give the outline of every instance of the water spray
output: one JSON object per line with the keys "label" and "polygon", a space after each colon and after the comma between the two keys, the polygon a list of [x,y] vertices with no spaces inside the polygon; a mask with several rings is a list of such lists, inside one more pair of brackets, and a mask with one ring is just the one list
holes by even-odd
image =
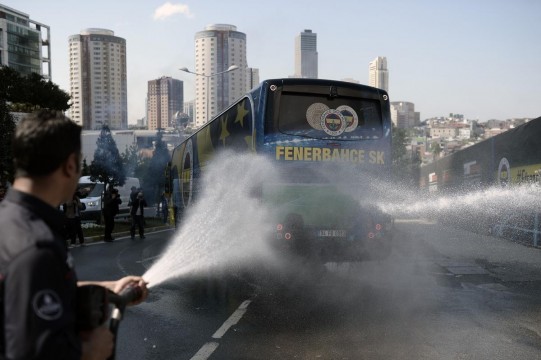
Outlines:
{"label": "water spray", "polygon": [[173,278],[204,274],[214,270],[242,266],[250,262],[269,260],[274,255],[269,249],[267,242],[269,232],[273,230],[272,224],[273,214],[254,194],[258,185],[265,181],[275,181],[277,171],[268,159],[249,154],[233,156],[229,153],[225,152],[213,159],[213,163],[206,168],[203,178],[202,191],[196,202],[188,207],[171,242],[156,261],[154,261],[143,276],[153,287]]}

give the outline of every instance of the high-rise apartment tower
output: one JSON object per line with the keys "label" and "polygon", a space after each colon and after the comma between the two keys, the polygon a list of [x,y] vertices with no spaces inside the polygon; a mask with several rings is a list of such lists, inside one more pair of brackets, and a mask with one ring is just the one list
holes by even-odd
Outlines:
{"label": "high-rise apartment tower", "polygon": [[378,57],[369,63],[369,86],[375,87],[384,90],[388,92],[389,90],[389,77],[387,65],[387,61],[386,57]]}
{"label": "high-rise apartment tower", "polygon": [[[214,24],[206,26],[205,30],[195,33],[195,66],[196,80],[196,116],[195,123],[197,127],[204,125],[211,117],[217,114],[238,98],[247,92],[246,70],[247,66],[246,51],[246,34],[237,31],[236,26],[224,24]],[[232,66],[236,66],[237,70],[226,71]]]}
{"label": "high-rise apartment tower", "polygon": [[112,30],[92,28],[83,30],[80,34],[69,36],[70,78],[70,91],[72,98],[72,106],[70,110],[70,118],[87,130],[100,129],[102,125],[106,124],[112,129],[127,129],[127,82],[126,59],[126,39],[115,36]]}
{"label": "high-rise apartment tower", "polygon": [[51,78],[51,65],[50,30],[49,26],[42,24],[30,19],[29,15],[19,11],[0,4],[0,64],[12,68],[24,76],[33,73],[39,74],[50,80]]}
{"label": "high-rise apartment tower", "polygon": [[167,128],[174,127],[175,114],[183,111],[183,82],[179,80],[168,77],[162,77],[159,79],[148,81],[147,110],[147,121],[149,130],[163,129]]}
{"label": "high-rise apartment tower", "polygon": [[306,78],[318,78],[318,63],[317,40],[317,34],[312,32],[312,30],[306,29],[295,38],[295,77]]}

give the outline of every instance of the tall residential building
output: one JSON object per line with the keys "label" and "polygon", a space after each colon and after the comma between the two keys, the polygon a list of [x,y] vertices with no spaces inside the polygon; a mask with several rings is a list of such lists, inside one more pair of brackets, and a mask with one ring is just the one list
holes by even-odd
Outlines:
{"label": "tall residential building", "polygon": [[185,101],[184,104],[183,109],[183,113],[187,114],[189,116],[190,120],[189,122],[191,126],[194,122],[195,118],[195,100],[191,100],[189,101]]}
{"label": "tall residential building", "polygon": [[255,68],[247,68],[246,71],[246,88],[248,91],[260,84],[259,83],[260,81],[259,78],[259,69]]}
{"label": "tall residential building", "polygon": [[156,130],[162,128],[170,128],[175,126],[174,122],[175,114],[183,111],[183,82],[179,80],[168,77],[161,77],[159,79],[148,81],[147,110],[147,121],[149,130]]}
{"label": "tall residential building", "polygon": [[387,61],[386,57],[378,57],[369,63],[369,86],[375,87],[384,90],[388,92],[389,90],[389,77],[387,65]]}
{"label": "tall residential building", "polygon": [[51,66],[50,27],[30,19],[29,15],[19,11],[0,4],[0,64],[12,68],[24,76],[33,73],[39,74],[50,80],[51,78]]}
{"label": "tall residential building", "polygon": [[[205,30],[195,33],[195,73],[199,74],[196,78],[196,119],[194,124],[198,127],[204,125],[211,117],[217,114],[246,92],[246,70],[247,65],[246,52],[246,34],[237,31],[236,26],[224,24],[214,24],[206,26]],[[236,70],[226,72],[232,66],[238,66]]]}
{"label": "tall residential building", "polygon": [[409,102],[391,102],[390,105],[392,123],[398,128],[411,128],[420,125],[420,113],[415,111],[415,107],[413,103]]}
{"label": "tall residential building", "polygon": [[69,116],[86,130],[100,129],[104,123],[112,129],[127,129],[128,125],[127,118],[127,82],[126,59],[126,39],[115,36],[113,31],[105,29],[91,28],[82,31],[77,35],[69,36],[70,78],[70,91],[72,98],[72,105]]}
{"label": "tall residential building", "polygon": [[317,34],[312,32],[312,30],[306,29],[296,37],[295,42],[295,77],[306,78],[318,78],[318,63],[317,40]]}

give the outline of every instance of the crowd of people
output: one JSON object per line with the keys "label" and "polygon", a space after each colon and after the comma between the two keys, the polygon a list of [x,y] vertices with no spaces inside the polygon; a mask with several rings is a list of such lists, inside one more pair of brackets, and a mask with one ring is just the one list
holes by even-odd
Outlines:
{"label": "crowd of people", "polygon": [[[77,190],[70,200],[62,204],[60,209],[63,213],[65,218],[64,231],[66,240],[72,247],[77,245],[77,238],[80,246],[85,246],[85,242],[81,219],[81,212],[86,209],[85,204],[81,202],[81,195]],[[129,211],[129,215],[131,220],[130,231],[131,238],[133,241],[137,230],[140,238],[145,240],[145,221],[144,210],[148,205],[141,188],[136,188],[134,185],[131,189],[130,199],[128,203]],[[104,234],[103,238],[105,242],[111,242],[115,239],[112,235],[115,227],[115,218],[119,213],[119,206],[122,202],[117,189],[110,185],[103,195],[103,208],[102,213],[104,221]],[[165,224],[167,221],[167,203],[163,194],[160,203],[160,207],[164,214],[163,219]]]}
{"label": "crowd of people", "polygon": [[[86,211],[86,206],[80,199],[85,196],[76,190],[72,198],[59,206],[58,210],[64,214],[64,234],[66,240],[71,247],[78,246],[85,246],[85,239],[82,224],[82,219],[81,212]],[[134,240],[136,231],[138,232],[140,239],[145,239],[145,224],[144,208],[149,206],[148,205],[141,188],[136,188],[134,185],[131,189],[130,199],[128,204],[129,210],[129,215],[131,220],[130,231],[131,240]],[[115,239],[112,235],[115,225],[115,218],[119,213],[119,206],[122,202],[117,190],[111,184],[108,189],[103,195],[103,206],[102,213],[104,221],[104,234],[103,238],[105,242],[111,242]],[[156,216],[161,218],[164,224],[168,224],[168,203],[165,194],[163,192],[157,205],[156,203]]]}

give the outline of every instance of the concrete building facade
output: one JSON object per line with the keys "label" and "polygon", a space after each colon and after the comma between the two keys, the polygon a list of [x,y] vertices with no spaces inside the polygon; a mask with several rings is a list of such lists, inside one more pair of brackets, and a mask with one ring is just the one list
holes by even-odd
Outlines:
{"label": "concrete building facade", "polygon": [[28,14],[22,12],[0,4],[0,65],[7,66],[24,75],[35,73],[42,75],[46,79],[51,80],[51,57],[50,34],[50,27],[41,23],[32,20]]}
{"label": "concrete building facade", "polygon": [[89,28],[69,37],[70,83],[70,93],[72,97],[72,105],[69,116],[86,130],[100,129],[102,125],[106,124],[112,129],[127,129],[128,125],[127,106],[127,92],[126,39],[115,36],[113,31],[105,29]]}
{"label": "concrete building facade", "polygon": [[183,109],[183,113],[187,114],[190,119],[190,124],[191,126],[194,122],[195,116],[195,100],[190,100],[192,101],[185,101],[184,104]]}
{"label": "concrete building facade", "polygon": [[147,108],[147,121],[149,130],[164,129],[174,127],[175,114],[183,111],[183,82],[179,80],[168,77],[161,77],[159,79],[148,81]]}
{"label": "concrete building facade", "polygon": [[[131,146],[136,145],[138,150],[140,151],[144,149],[152,149],[157,138],[158,130],[112,130],[111,135],[116,144],[120,154],[125,153]],[[81,148],[82,158],[89,166],[94,159],[94,155],[97,147],[96,143],[100,135],[100,131],[90,130],[92,131],[83,130],[81,134]],[[180,134],[173,132],[162,133],[162,139],[167,145],[170,150],[180,143]]]}
{"label": "concrete building facade", "polygon": [[459,132],[459,128],[455,127],[447,127],[441,126],[443,127],[436,127],[430,128],[430,136],[433,138],[455,138],[458,136]]}

